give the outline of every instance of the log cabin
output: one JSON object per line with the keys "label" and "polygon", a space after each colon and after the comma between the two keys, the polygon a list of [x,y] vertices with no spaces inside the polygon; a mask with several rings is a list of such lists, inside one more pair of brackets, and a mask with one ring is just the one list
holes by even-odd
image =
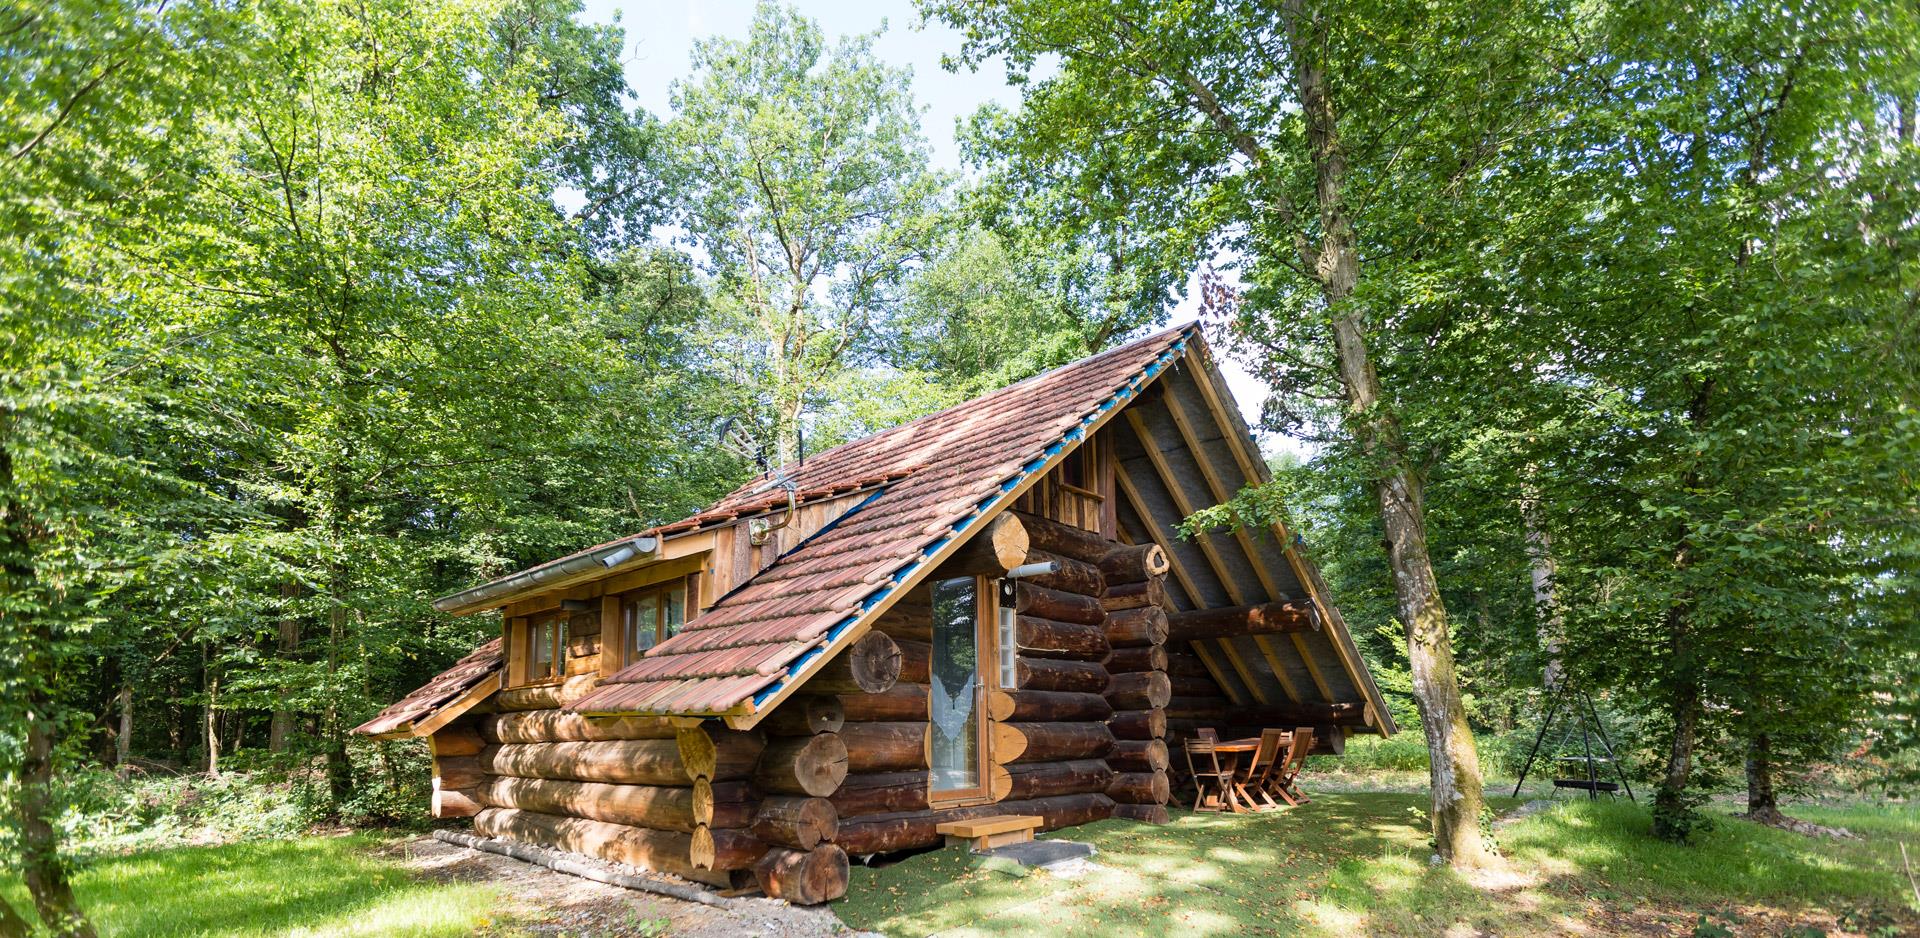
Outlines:
{"label": "log cabin", "polygon": [[962,821],[1017,817],[1045,831],[1110,818],[1167,823],[1174,745],[1198,726],[1255,734],[1263,726],[1313,726],[1319,751],[1338,753],[1351,732],[1394,733],[1393,720],[1319,574],[1284,527],[1177,536],[1181,519],[1269,476],[1196,325],[1187,325],[1117,348],[760,476],[701,513],[497,579],[435,601],[448,614],[499,613],[502,633],[355,731],[376,738],[425,737],[432,751],[434,815],[470,819],[477,834],[539,844],[733,888],[756,882],[769,895],[814,904],[845,894],[849,858],[936,845]]}

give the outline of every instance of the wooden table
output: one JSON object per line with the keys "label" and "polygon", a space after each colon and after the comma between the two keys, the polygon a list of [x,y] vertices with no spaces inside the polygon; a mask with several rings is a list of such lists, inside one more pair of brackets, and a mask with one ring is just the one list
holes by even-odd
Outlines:
{"label": "wooden table", "polygon": [[1250,813],[1260,810],[1246,791],[1240,771],[1242,756],[1257,752],[1261,740],[1258,736],[1239,739],[1219,741],[1215,746],[1216,753],[1229,757],[1226,768],[1234,781],[1225,794],[1226,810],[1232,813]]}
{"label": "wooden table", "polygon": [[[1246,788],[1249,779],[1240,774],[1240,757],[1260,751],[1260,737],[1246,737],[1246,739],[1223,739],[1213,745],[1213,751],[1229,758],[1228,772],[1233,774],[1233,786],[1227,790],[1227,808],[1234,813],[1250,813],[1261,809]],[[1283,733],[1280,740],[1283,745],[1292,739],[1292,733]],[[1252,775],[1252,765],[1248,765],[1248,775]]]}

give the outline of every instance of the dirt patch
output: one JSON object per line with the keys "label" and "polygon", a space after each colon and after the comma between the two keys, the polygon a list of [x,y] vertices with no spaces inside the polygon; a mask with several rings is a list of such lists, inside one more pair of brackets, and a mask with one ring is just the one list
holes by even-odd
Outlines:
{"label": "dirt patch", "polygon": [[572,938],[620,938],[673,935],[694,938],[747,938],[751,936],[790,938],[829,938],[853,934],[827,907],[803,908],[764,898],[739,899],[726,909],[598,883],[501,856],[425,838],[395,844],[380,851],[423,878],[437,881],[484,883],[496,887],[508,901],[507,917],[495,925],[494,935],[520,934]]}

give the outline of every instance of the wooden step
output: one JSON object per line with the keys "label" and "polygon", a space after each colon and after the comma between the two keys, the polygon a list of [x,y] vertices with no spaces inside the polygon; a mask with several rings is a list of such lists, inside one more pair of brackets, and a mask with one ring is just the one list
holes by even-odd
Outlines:
{"label": "wooden step", "polygon": [[996,815],[986,817],[947,822],[936,826],[936,832],[945,836],[949,845],[968,843],[974,851],[983,851],[1006,845],[1033,841],[1033,833],[1043,821],[1042,817],[1018,815]]}

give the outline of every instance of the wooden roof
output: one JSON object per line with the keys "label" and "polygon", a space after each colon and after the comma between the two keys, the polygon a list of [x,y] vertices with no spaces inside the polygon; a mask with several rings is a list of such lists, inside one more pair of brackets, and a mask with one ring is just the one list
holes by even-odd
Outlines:
{"label": "wooden roof", "polygon": [[[571,707],[574,711],[724,716],[737,728],[749,727],[777,698],[801,683],[839,648],[865,632],[868,623],[962,543],[974,524],[1003,508],[1108,419],[1198,338],[1197,328],[1186,325],[1125,345],[865,439],[834,448],[783,470],[804,491],[898,472],[899,476],[714,604],[711,608]],[[752,482],[714,507],[716,511],[746,502],[760,483]]]}
{"label": "wooden roof", "polygon": [[[783,468],[802,503],[871,489],[869,494],[692,620],[683,629],[569,708],[582,713],[645,713],[724,717],[735,728],[749,728],[943,560],[1086,439],[1099,432],[1116,457],[1119,535],[1136,543],[1158,541],[1174,563],[1168,591],[1178,609],[1198,609],[1274,600],[1312,600],[1324,613],[1327,627],[1307,633],[1207,640],[1194,645],[1226,695],[1240,704],[1365,704],[1369,725],[1388,735],[1396,729],[1347,629],[1293,535],[1281,528],[1180,538],[1174,528],[1192,511],[1222,502],[1245,485],[1270,480],[1264,461],[1194,324],[1139,340]],[[500,664],[496,639],[357,730],[375,735],[403,734],[457,704]],[[785,492],[768,492],[769,473],[755,478],[698,515],[644,532],[664,536],[729,522],[785,504]]]}
{"label": "wooden roof", "polygon": [[422,686],[385,708],[376,717],[351,730],[357,734],[378,737],[427,735],[483,699],[498,687],[504,659],[501,640],[497,638],[483,644]]}

